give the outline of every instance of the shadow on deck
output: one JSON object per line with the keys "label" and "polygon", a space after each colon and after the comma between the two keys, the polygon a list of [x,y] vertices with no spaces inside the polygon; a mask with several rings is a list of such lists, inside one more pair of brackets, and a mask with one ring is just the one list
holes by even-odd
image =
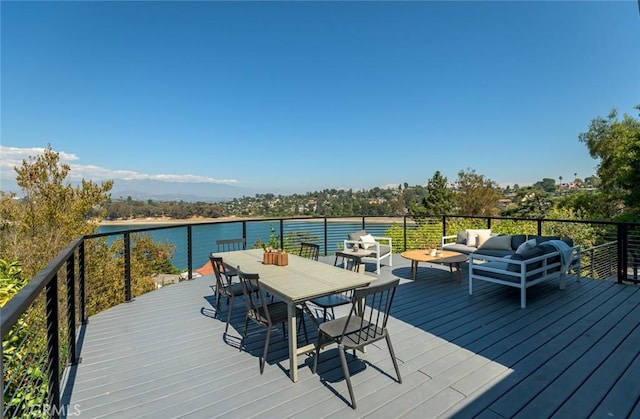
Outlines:
{"label": "shadow on deck", "polygon": [[[474,284],[474,295],[469,297],[465,265],[461,284],[447,268],[437,265],[420,264],[416,282],[403,278],[397,292],[389,328],[404,382],[397,384],[385,343],[371,346],[358,358],[348,358],[359,409],[353,411],[347,403],[348,394],[336,350],[328,349],[322,353],[317,375],[311,374],[312,356],[299,356],[299,381],[295,384],[288,379],[287,345],[280,330],[273,333],[265,374],[259,375],[259,357],[264,340],[264,331],[248,337],[245,352],[237,350],[245,312],[243,299],[236,300],[229,336],[223,338],[226,305],[217,319],[212,300],[212,278],[207,276],[165,287],[92,317],[80,334],[82,362],[68,374],[64,405],[89,417],[193,417],[363,417],[556,417],[638,417],[640,360],[638,356],[640,305],[639,287],[606,281],[568,279],[566,290],[560,290],[554,280],[529,288],[527,309],[520,309],[518,289],[486,283]],[[411,278],[409,262],[394,254],[394,267],[384,267],[381,277]],[[309,320],[310,339],[317,336]]]}

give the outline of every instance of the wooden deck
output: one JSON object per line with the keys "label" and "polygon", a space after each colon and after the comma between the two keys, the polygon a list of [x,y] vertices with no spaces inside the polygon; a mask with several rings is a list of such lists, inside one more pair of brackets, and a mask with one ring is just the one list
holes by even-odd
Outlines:
{"label": "wooden deck", "polygon": [[[414,418],[512,418],[573,418],[640,417],[640,330],[640,288],[606,281],[568,279],[566,290],[558,290],[556,281],[529,288],[527,309],[520,309],[518,289],[486,283],[474,284],[474,296],[469,296],[465,268],[461,285],[445,266],[420,264],[417,281],[401,280],[392,312],[389,328],[404,382],[397,384],[385,342],[370,347],[358,358],[348,357],[359,409],[353,411],[348,403],[348,393],[335,348],[329,348],[321,353],[318,375],[311,374],[312,357],[299,356],[300,380],[294,384],[288,377],[287,345],[280,330],[273,332],[269,358],[262,376],[258,365],[264,339],[263,329],[248,338],[247,350],[240,352],[237,346],[244,319],[244,301],[237,300],[228,341],[223,340],[224,321],[212,316],[212,278],[204,277],[169,286],[94,316],[80,335],[82,362],[68,374],[64,403],[83,417],[154,418],[247,418],[322,417]],[[394,254],[394,267],[384,267],[381,277],[410,278],[409,262]]]}

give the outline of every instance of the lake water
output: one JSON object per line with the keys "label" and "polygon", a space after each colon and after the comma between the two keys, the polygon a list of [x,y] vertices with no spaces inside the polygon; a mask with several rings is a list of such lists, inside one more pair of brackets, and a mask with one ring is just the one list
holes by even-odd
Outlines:
{"label": "lake water", "polygon": [[[216,250],[215,240],[243,237],[242,222],[233,222],[231,223],[219,223],[204,225],[192,225],[193,268],[197,269],[207,263],[209,253]],[[185,270],[187,266],[187,228],[183,226],[141,233],[151,235],[154,240],[175,245],[176,249],[173,259],[173,264],[181,270]],[[295,236],[304,240],[312,241],[321,245],[321,253],[325,254],[324,243],[324,224],[323,220],[315,221],[304,220],[306,221],[287,221],[284,226],[285,237]],[[363,225],[359,222],[330,221],[327,230],[327,246],[326,253],[331,254],[336,251],[349,232],[360,230]],[[247,224],[247,248],[251,248],[258,238],[263,242],[268,242],[272,225],[279,234],[279,221],[253,221]],[[131,229],[158,227],[158,225],[146,225],[137,224],[133,225],[100,226],[97,233],[106,233]],[[374,235],[383,235],[389,224],[372,225],[367,225],[367,231]],[[113,241],[114,237],[108,240]]]}

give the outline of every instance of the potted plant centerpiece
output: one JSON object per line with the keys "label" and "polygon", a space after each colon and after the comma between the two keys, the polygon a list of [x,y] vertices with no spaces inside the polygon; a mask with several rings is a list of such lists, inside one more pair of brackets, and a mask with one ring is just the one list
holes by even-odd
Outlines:
{"label": "potted plant centerpiece", "polygon": [[264,251],[263,258],[263,264],[271,264],[279,266],[284,266],[288,265],[288,254],[284,250],[280,249],[280,236],[275,234],[275,228],[271,225],[271,229],[269,241],[267,243],[262,245]]}

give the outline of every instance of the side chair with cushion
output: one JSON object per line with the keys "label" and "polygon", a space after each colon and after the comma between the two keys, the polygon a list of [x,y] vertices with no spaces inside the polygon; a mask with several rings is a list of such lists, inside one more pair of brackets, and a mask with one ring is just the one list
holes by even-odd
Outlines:
{"label": "side chair with cushion", "polygon": [[320,324],[313,366],[313,373],[316,374],[320,350],[324,346],[334,343],[338,344],[338,350],[343,371],[350,395],[352,408],[356,410],[356,401],[354,395],[346,357],[346,351],[351,350],[355,351],[385,338],[398,379],[398,384],[403,382],[387,328],[389,314],[399,279],[389,281],[377,281],[367,287],[359,288],[354,291],[351,310],[347,316],[325,322]]}
{"label": "side chair with cushion", "polygon": [[381,263],[384,259],[388,259],[389,266],[392,266],[392,253],[393,249],[391,237],[371,236],[364,229],[348,234],[348,239],[344,241],[344,249],[347,250],[351,249],[357,244],[359,248],[369,251],[371,254],[361,259],[373,259],[376,264],[376,274],[380,274]]}
{"label": "side chair with cushion", "polygon": [[[231,274],[228,274],[223,262],[223,258],[214,256],[213,254],[210,254],[210,259],[216,280],[215,298],[216,310],[216,316],[220,309],[220,301],[222,297],[226,297],[227,301],[227,316],[225,330],[225,334],[227,333],[229,325],[234,302],[235,298],[243,295],[242,287],[240,283],[232,283],[231,278]],[[232,275],[236,275],[235,271]]]}
{"label": "side chair with cushion", "polygon": [[[263,373],[268,351],[271,334],[274,325],[281,324],[286,337],[285,323],[288,319],[287,303],[280,301],[267,303],[268,298],[260,284],[259,274],[255,273],[243,273],[238,265],[237,270],[247,309],[242,340],[239,349],[242,350],[246,338],[249,325],[249,320],[267,329],[263,355],[260,361],[260,374]],[[308,342],[308,336],[305,322],[301,321],[306,341]],[[303,309],[296,308],[296,315],[302,318],[303,314]]]}
{"label": "side chair with cushion", "polygon": [[[323,309],[323,321],[327,321],[327,312],[329,308],[331,310],[332,318],[335,318],[334,308],[339,306],[351,304],[352,290],[344,293],[339,293],[312,299],[310,302],[314,305]],[[334,262],[334,266],[342,265],[346,269],[356,272],[360,272],[360,258],[349,254],[337,252]]]}
{"label": "side chair with cushion", "polygon": [[318,261],[319,255],[320,246],[316,244],[312,243],[304,242],[300,242],[300,248],[299,255],[302,257],[313,260]]}
{"label": "side chair with cushion", "polygon": [[233,239],[226,239],[216,240],[217,252],[224,252],[231,251],[246,250],[246,240],[243,238],[235,238]]}

